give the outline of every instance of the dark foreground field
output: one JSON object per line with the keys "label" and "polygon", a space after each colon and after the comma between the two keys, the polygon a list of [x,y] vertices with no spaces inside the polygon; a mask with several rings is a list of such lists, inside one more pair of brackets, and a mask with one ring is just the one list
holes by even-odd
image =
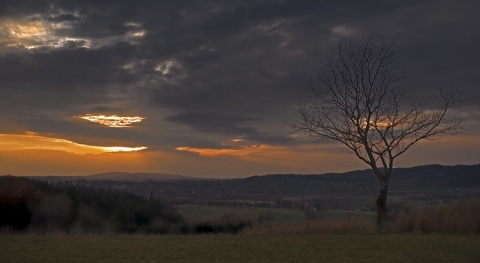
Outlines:
{"label": "dark foreground field", "polygon": [[281,235],[243,235],[227,235],[159,236],[149,235],[93,236],[85,235],[81,236],[69,235],[61,236],[0,235],[0,262],[160,262],[437,262],[480,262],[480,235],[397,234],[377,235],[315,235],[303,234]]}

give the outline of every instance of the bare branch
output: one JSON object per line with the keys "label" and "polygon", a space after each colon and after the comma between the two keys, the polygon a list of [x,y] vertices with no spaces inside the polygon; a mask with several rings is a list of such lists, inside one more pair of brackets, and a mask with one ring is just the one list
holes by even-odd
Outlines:
{"label": "bare branch", "polygon": [[300,104],[296,109],[296,121],[288,124],[298,131],[305,132],[315,138],[331,140],[343,144],[361,160],[371,166],[379,180],[384,180],[388,181],[396,158],[404,153],[421,140],[433,140],[443,135],[455,134],[462,130],[464,119],[450,113],[462,101],[462,94],[454,85],[451,89],[440,90],[440,99],[435,104],[431,105],[416,103],[397,88],[404,75],[399,71],[397,54],[393,49],[392,45],[384,42],[376,43],[371,40],[342,42],[332,48],[318,68],[317,73],[317,82],[311,84],[308,90],[308,101]]}

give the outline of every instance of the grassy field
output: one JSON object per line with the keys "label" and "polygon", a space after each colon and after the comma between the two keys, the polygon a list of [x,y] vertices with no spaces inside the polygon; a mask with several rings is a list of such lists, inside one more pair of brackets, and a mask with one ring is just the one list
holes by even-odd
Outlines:
{"label": "grassy field", "polygon": [[[233,213],[238,217],[248,219],[253,222],[254,222],[262,215],[270,214],[273,220],[279,222],[287,222],[304,221],[305,219],[304,211],[297,209],[273,208],[244,208],[200,205],[192,205],[176,205],[177,210],[186,218],[192,218],[200,220],[215,220],[220,218],[227,213]],[[355,220],[374,220],[376,217],[376,212],[365,212],[361,211],[359,212],[340,210],[326,210],[324,211],[318,211],[317,214],[318,219],[331,220],[346,220],[350,219]]]}
{"label": "grassy field", "polygon": [[303,220],[305,219],[303,211],[299,210],[292,209],[274,208],[240,208],[225,206],[192,205],[176,205],[177,210],[186,218],[194,218],[202,220],[213,220],[220,219],[225,214],[229,214],[229,213],[237,215],[237,217],[248,219],[255,222],[260,215],[265,215],[269,213],[271,214],[274,220],[279,221],[287,221],[287,222]]}
{"label": "grassy field", "polygon": [[6,235],[0,236],[0,261],[5,263],[14,262],[436,262],[480,262],[480,235],[425,235],[421,234],[357,235],[313,235],[305,234],[283,235],[244,235],[205,235],[183,236],[145,236],[141,235],[99,236],[82,236],[68,235],[48,236]]}

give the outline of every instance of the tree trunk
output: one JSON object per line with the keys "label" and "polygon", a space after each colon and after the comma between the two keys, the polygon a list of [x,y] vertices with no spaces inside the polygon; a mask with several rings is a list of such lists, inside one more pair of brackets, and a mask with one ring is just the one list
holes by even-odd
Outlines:
{"label": "tree trunk", "polygon": [[388,182],[384,181],[380,181],[380,191],[378,196],[377,197],[377,232],[380,233],[384,233],[388,231],[388,213],[386,204],[387,198],[388,186]]}

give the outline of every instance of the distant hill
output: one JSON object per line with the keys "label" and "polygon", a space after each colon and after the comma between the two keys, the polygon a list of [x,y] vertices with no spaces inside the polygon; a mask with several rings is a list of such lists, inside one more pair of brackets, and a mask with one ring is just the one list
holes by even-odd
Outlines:
{"label": "distant hill", "polygon": [[190,177],[179,175],[174,174],[154,173],[139,173],[117,172],[110,172],[106,173],[103,173],[86,176],[84,176],[84,179],[91,180],[104,180],[127,181],[161,181],[182,180],[198,180],[199,178]]}
{"label": "distant hill", "polygon": [[102,173],[90,175],[80,176],[31,176],[30,178],[43,180],[47,181],[66,180],[79,180],[104,181],[131,181],[135,182],[148,181],[165,181],[188,180],[200,180],[199,178],[189,177],[180,175],[159,173],[140,173],[118,172],[108,172],[106,173]]}
{"label": "distant hill", "polygon": [[[237,183],[248,189],[252,189],[260,187],[264,189],[263,191],[283,192],[288,189],[298,191],[307,188],[331,188],[335,189],[348,188],[378,187],[378,181],[370,169],[366,169],[342,173],[310,174],[303,175],[297,174],[276,174],[261,176],[254,176],[243,179],[239,179]],[[407,168],[398,168],[394,169],[389,182],[389,186],[390,190],[426,190],[439,187],[450,188],[456,187],[463,188],[480,188],[480,164],[474,165],[464,165],[446,166],[433,164],[435,165],[426,165]]]}
{"label": "distant hill", "polygon": [[[37,179],[51,182],[66,181],[71,181],[74,185],[126,191],[144,196],[151,196],[175,203],[218,204],[243,205],[247,202],[280,202],[278,206],[287,208],[300,207],[302,200],[308,200],[319,203],[323,207],[328,207],[332,209],[356,209],[364,207],[374,207],[374,200],[380,185],[370,169],[341,173],[311,174],[274,174],[231,179],[203,179],[167,174],[145,173],[128,173],[116,172],[74,177],[34,177]],[[389,182],[390,204],[396,203],[397,208],[402,206],[425,205],[435,202],[440,202],[462,198],[480,198],[480,164],[475,165],[457,165],[453,166],[431,165],[395,169]]]}
{"label": "distant hill", "polygon": [[[378,187],[378,181],[369,169],[340,173],[310,174],[281,174],[257,175],[245,178],[227,179],[205,179],[172,174],[154,173],[140,173],[112,172],[83,176],[37,176],[31,178],[49,181],[68,180],[111,181],[122,181],[141,182],[145,181],[166,182],[177,182],[184,187],[188,185],[203,186],[210,188],[221,188],[260,193],[274,193],[297,192],[310,188],[320,189],[374,188]],[[395,168],[390,181],[390,189],[413,189],[417,190],[441,187],[450,188],[454,187],[467,188],[475,188],[480,187],[480,164],[475,165],[457,165],[453,166],[433,165],[426,165],[407,168]]]}

